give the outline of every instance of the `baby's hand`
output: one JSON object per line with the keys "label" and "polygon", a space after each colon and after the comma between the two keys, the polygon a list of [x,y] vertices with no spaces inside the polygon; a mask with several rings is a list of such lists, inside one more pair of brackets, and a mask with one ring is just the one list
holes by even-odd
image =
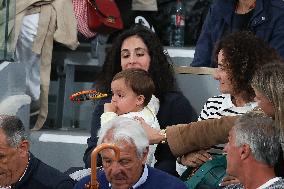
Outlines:
{"label": "baby's hand", "polygon": [[115,105],[111,103],[105,103],[104,106],[104,112],[115,112],[116,114],[117,109]]}

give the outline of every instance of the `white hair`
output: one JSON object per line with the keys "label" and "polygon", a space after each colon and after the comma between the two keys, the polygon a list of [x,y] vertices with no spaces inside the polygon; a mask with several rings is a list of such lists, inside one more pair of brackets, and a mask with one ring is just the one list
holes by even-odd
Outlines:
{"label": "white hair", "polygon": [[149,141],[146,133],[139,123],[129,118],[119,117],[118,117],[102,125],[102,126],[98,133],[98,140],[97,145],[102,144],[104,141],[106,136],[110,134],[111,134],[111,138],[109,139],[108,137],[108,142],[119,143],[123,141],[133,145],[135,145],[137,152],[138,157],[142,158],[143,157],[143,153],[145,150],[149,145]]}

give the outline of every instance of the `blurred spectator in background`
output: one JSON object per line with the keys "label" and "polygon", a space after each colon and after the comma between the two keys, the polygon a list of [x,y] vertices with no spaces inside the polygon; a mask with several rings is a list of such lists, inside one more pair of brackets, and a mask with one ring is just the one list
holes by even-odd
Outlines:
{"label": "blurred spectator in background", "polygon": [[68,0],[41,0],[37,1],[33,0],[27,0],[23,1],[16,1],[15,36],[11,35],[11,37],[15,37],[14,45],[16,56],[16,61],[25,65],[26,81],[26,92],[31,98],[31,115],[39,115],[36,123],[34,129],[40,129],[43,125],[46,119],[48,111],[48,97],[50,77],[51,63],[53,46],[53,42],[56,41],[74,50],[78,46],[76,22],[75,15],[74,16],[72,1]]}
{"label": "blurred spectator in background", "polygon": [[251,31],[256,35],[269,43],[279,54],[284,61],[284,2],[281,0],[215,0],[210,8],[204,23],[200,36],[196,45],[194,59],[191,66],[200,67],[214,67],[214,57],[212,56],[215,43],[223,37],[230,33],[245,30]]}

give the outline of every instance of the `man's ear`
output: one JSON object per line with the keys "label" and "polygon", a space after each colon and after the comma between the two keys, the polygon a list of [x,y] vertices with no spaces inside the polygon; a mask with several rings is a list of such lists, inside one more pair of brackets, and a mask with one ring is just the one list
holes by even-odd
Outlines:
{"label": "man's ear", "polygon": [[24,140],[22,141],[21,141],[19,146],[18,147],[20,151],[21,156],[26,156],[26,155],[29,151],[29,144],[28,140]]}
{"label": "man's ear", "polygon": [[240,158],[243,160],[247,158],[248,158],[251,153],[251,149],[249,145],[247,144],[243,144],[240,149]]}
{"label": "man's ear", "polygon": [[143,151],[142,158],[142,164],[146,164],[148,154],[149,150],[149,147],[145,147],[147,148]]}
{"label": "man's ear", "polygon": [[140,106],[144,104],[145,99],[144,95],[138,95],[136,103],[136,106]]}

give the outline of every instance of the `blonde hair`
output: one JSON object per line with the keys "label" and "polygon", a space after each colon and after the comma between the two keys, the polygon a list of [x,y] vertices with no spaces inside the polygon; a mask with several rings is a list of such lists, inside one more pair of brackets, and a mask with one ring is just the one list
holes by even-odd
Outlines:
{"label": "blonde hair", "polygon": [[266,96],[273,105],[275,114],[275,122],[276,128],[280,130],[281,142],[283,145],[284,139],[284,85],[284,64],[280,62],[275,62],[277,63],[270,63],[263,66],[259,69],[256,72],[253,78],[252,82],[252,86],[256,89],[261,93]]}

